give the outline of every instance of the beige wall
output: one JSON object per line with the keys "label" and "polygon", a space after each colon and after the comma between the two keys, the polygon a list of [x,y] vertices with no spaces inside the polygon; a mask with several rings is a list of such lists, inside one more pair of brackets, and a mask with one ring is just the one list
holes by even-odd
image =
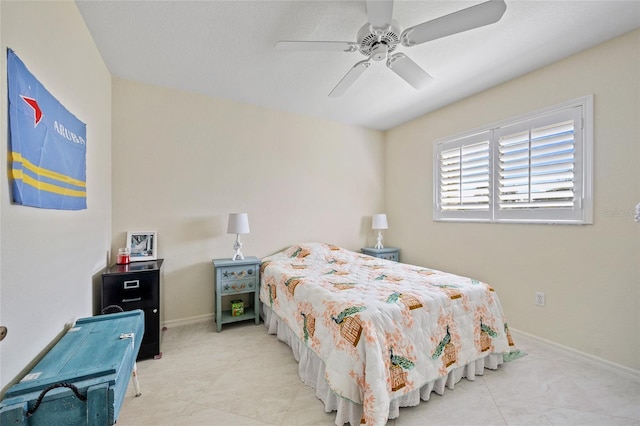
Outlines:
{"label": "beige wall", "polygon": [[1,135],[0,164],[7,165],[7,96],[6,47],[12,48],[31,71],[61,103],[87,125],[87,210],[65,211],[31,208],[11,204],[6,168],[0,175],[0,323],[8,327],[8,336],[0,344],[0,388],[5,388],[73,319],[92,315],[92,280],[106,265],[106,254],[109,249],[111,237],[111,77],[92,39],[74,2],[17,2],[1,1],[0,6],[0,37],[2,52],[0,61]]}
{"label": "beige wall", "polygon": [[114,78],[113,89],[113,230],[112,253],[124,245],[127,231],[158,231],[159,256],[164,258],[164,321],[168,324],[211,316],[214,308],[213,272],[212,259],[232,257],[235,236],[226,234],[227,216],[233,212],[248,212],[251,234],[241,236],[245,256],[263,257],[292,244],[305,241],[323,241],[356,250],[376,239],[370,229],[372,214],[383,208],[383,134],[378,132],[267,109]]}
{"label": "beige wall", "polygon": [[[633,221],[633,208],[640,200],[640,31],[636,31],[397,127],[386,133],[385,158],[385,198],[388,214],[393,223],[389,231],[388,243],[402,247],[403,261],[450,271],[487,281],[497,289],[511,327],[640,371],[640,224]],[[585,95],[594,94],[594,189],[594,224],[585,226],[448,223],[432,221],[433,179],[433,142],[440,138]],[[546,307],[534,306],[534,294],[537,290],[546,293]]]}

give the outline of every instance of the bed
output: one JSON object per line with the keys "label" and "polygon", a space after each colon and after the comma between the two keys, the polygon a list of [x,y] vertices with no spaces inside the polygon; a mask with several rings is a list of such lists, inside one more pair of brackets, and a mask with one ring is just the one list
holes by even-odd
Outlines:
{"label": "bed", "polygon": [[383,425],[390,419],[399,417],[399,407],[414,406],[429,399],[431,392],[442,393],[464,377],[470,380],[483,373],[484,368],[497,369],[507,356],[517,351],[511,338],[497,294],[488,284],[476,280],[426,268],[381,259],[321,243],[307,243],[295,245],[262,259],[260,296],[263,318],[268,331],[290,346],[299,365],[299,374],[304,383],[316,389],[316,396],[323,401],[326,412],[336,411],[336,425],[350,424]]}

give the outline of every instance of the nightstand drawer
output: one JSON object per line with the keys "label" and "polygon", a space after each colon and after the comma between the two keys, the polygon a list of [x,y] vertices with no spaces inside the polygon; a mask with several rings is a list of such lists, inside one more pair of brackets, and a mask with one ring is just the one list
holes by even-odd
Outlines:
{"label": "nightstand drawer", "polygon": [[387,253],[379,255],[378,257],[382,259],[390,260],[398,262],[398,253],[396,252],[393,253]]}
{"label": "nightstand drawer", "polygon": [[221,273],[221,280],[223,283],[241,280],[243,281],[250,280],[254,281],[257,276],[257,265],[240,265],[238,266],[230,266],[224,267]]}
{"label": "nightstand drawer", "polygon": [[252,278],[250,279],[245,279],[241,280],[237,279],[226,281],[223,280],[220,284],[220,290],[222,294],[230,294],[247,292],[251,291],[255,291],[257,288],[257,279]]}

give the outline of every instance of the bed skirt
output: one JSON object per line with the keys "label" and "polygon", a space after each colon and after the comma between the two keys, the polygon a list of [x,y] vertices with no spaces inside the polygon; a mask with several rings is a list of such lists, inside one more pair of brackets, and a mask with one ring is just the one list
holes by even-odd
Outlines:
{"label": "bed skirt", "polygon": [[[267,333],[276,335],[277,339],[287,344],[292,350],[294,358],[298,363],[299,376],[304,384],[315,389],[316,396],[322,401],[326,412],[337,411],[335,425],[342,426],[347,422],[352,426],[360,425],[363,412],[362,405],[341,397],[332,391],[325,379],[325,364],[315,353],[307,347],[277,315],[273,314],[269,306],[262,304],[261,315],[267,329]],[[453,389],[455,384],[463,378],[473,381],[477,375],[483,375],[484,368],[497,369],[503,362],[503,354],[490,354],[463,366],[452,370],[445,376],[425,384],[420,388],[391,401],[389,406],[388,419],[394,419],[399,417],[399,408],[415,406],[422,401],[428,401],[432,392],[443,395],[446,388]]]}

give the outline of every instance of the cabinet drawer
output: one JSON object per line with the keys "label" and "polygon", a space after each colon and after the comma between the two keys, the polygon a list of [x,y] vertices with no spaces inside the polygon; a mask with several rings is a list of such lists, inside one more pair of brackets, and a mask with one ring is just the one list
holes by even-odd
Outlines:
{"label": "cabinet drawer", "polygon": [[399,254],[400,250],[397,248],[385,248],[381,249],[371,248],[362,248],[361,250],[364,254],[383,259],[398,262],[399,260]]}
{"label": "cabinet drawer", "polygon": [[221,294],[230,294],[247,292],[251,291],[255,291],[257,288],[257,280],[255,277],[250,279],[237,279],[225,281],[223,280],[220,284],[220,288]]}
{"label": "cabinet drawer", "polygon": [[254,280],[255,282],[255,277],[257,277],[257,265],[239,265],[237,266],[231,266],[222,268],[220,272],[221,277],[221,281],[224,283],[232,281],[240,281]]}
{"label": "cabinet drawer", "polygon": [[116,275],[103,277],[102,296],[102,304],[106,306],[114,304],[121,306],[126,310],[131,307],[139,307],[157,305],[159,300],[157,280],[157,274],[151,273],[138,273],[129,275]]}
{"label": "cabinet drawer", "polygon": [[379,255],[378,257],[383,259],[395,261],[397,262],[398,260],[398,254],[397,252],[395,253],[388,253]]}

